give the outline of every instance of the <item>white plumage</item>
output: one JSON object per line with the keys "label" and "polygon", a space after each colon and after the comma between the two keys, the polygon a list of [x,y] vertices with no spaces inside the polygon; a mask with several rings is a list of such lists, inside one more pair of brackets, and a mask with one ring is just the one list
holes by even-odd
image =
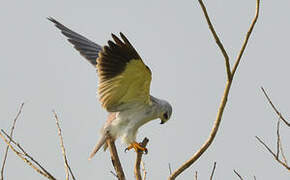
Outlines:
{"label": "white plumage", "polygon": [[161,125],[170,119],[172,112],[172,107],[167,101],[156,98],[150,95],[151,71],[144,63],[137,52],[126,37],[121,32],[120,34],[122,41],[116,36],[112,34],[113,41],[108,41],[108,45],[102,47],[79,34],[71,30],[52,18],[47,18],[55,24],[68,39],[80,53],[83,56],[93,65],[96,66],[98,75],[98,90],[100,101],[105,109],[109,112],[108,118],[102,129],[100,138],[90,157],[91,158],[103,145],[105,150],[107,147],[106,140],[109,135],[114,140],[121,138],[122,142],[136,149],[140,148],[136,140],[136,135],[139,128],[146,123],[154,119],[161,118]]}

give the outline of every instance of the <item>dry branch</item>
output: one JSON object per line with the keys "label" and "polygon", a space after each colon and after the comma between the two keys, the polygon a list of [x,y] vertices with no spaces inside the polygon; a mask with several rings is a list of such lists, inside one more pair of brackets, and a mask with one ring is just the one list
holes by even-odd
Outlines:
{"label": "dry branch", "polygon": [[212,35],[213,35],[215,40],[223,55],[224,56],[226,68],[228,80],[231,80],[232,78],[231,70],[229,61],[229,57],[218,36],[211,22],[209,17],[205,6],[202,0],[199,0],[199,3],[202,9],[207,22],[210,30],[211,30]]}
{"label": "dry branch", "polygon": [[[290,170],[290,168],[288,165],[286,157],[283,150],[280,133],[280,120],[282,120],[289,128],[289,123],[288,123],[277,109],[266,92],[262,86],[261,89],[263,92],[269,103],[274,110],[278,116],[279,118],[277,122],[277,128],[276,133],[277,137],[276,150],[276,154],[267,146],[265,142],[258,137],[256,135],[256,138],[272,155],[276,161],[282,165],[287,169]],[[283,161],[281,160],[279,156],[280,155],[280,151],[283,159]]]}
{"label": "dry branch", "polygon": [[58,135],[60,138],[60,144],[62,152],[62,153],[64,160],[65,172],[66,176],[66,180],[69,180],[69,174],[71,174],[73,180],[75,180],[75,178],[72,171],[70,166],[69,166],[67,158],[65,149],[63,141],[62,131],[59,124],[59,120],[57,115],[55,111],[53,111],[54,117],[55,118],[58,131]]}
{"label": "dry branch", "polygon": [[[42,175],[48,179],[52,180],[56,180],[56,178],[51,175],[43,166],[42,167],[38,161],[37,161],[24,150],[20,144],[16,142],[3,130],[1,130],[0,135],[0,136],[13,152],[19,157],[26,163],[36,171],[40,174]],[[16,148],[11,144],[13,144],[21,151],[16,150]],[[8,139],[7,139],[3,136],[5,135]]]}
{"label": "dry branch", "polygon": [[125,175],[123,171],[123,169],[120,162],[119,157],[117,152],[116,147],[112,138],[108,135],[107,138],[106,142],[108,145],[108,147],[110,151],[112,163],[115,169],[117,176],[119,180],[125,180]]}
{"label": "dry branch", "polygon": [[230,68],[229,63],[229,59],[227,54],[223,47],[222,43],[220,41],[208,16],[208,14],[202,0],[198,0],[200,4],[205,16],[210,29],[215,39],[225,58],[228,80],[226,84],[223,97],[222,97],[220,106],[218,110],[217,117],[215,121],[212,129],[210,133],[209,137],[198,151],[188,160],[184,163],[176,170],[169,176],[168,180],[173,180],[180,174],[189,167],[206,151],[213,141],[218,130],[220,124],[224,109],[225,108],[229,92],[236,70],[237,69],[247,44],[250,36],[258,18],[259,11],[260,5],[260,0],[256,0],[256,12],[252,22],[248,31],[246,35],[245,40],[240,51],[233,68],[231,72],[229,72]]}
{"label": "dry branch", "polygon": [[[136,151],[136,158],[134,172],[136,179],[137,180],[142,180],[140,169],[140,164],[142,160],[142,158],[143,152],[139,150],[138,151],[137,153]],[[149,142],[149,139],[145,137],[141,143],[140,144],[141,146],[145,148],[146,147],[148,142]]]}
{"label": "dry branch", "polygon": [[289,127],[290,127],[290,123],[287,121],[286,120],[282,115],[277,109],[273,103],[272,102],[270,98],[262,86],[261,89],[266,97],[269,103],[276,113],[280,119],[282,119],[285,124]]}
{"label": "dry branch", "polygon": [[147,176],[147,172],[145,167],[145,163],[141,160],[141,165],[143,173],[143,177],[142,180],[146,180]]}
{"label": "dry branch", "polygon": [[[20,106],[19,110],[15,118],[14,119],[10,132],[10,137],[13,138],[13,133],[15,128],[16,122],[22,111],[24,104],[23,102]],[[1,169],[1,173],[0,180],[4,180],[4,170],[6,162],[7,157],[8,155],[9,145],[7,145],[4,156],[2,165]],[[10,140],[9,143],[11,142]]]}
{"label": "dry branch", "polygon": [[282,165],[287,169],[290,170],[290,167],[284,162],[279,159],[279,157],[277,157],[275,153],[262,141],[264,140],[261,140],[257,135],[256,138],[270,153],[271,155],[272,153],[272,155],[277,162],[278,162]]}
{"label": "dry branch", "polygon": [[240,180],[244,180],[243,179],[239,173],[235,170],[233,170],[235,174],[239,177]]}
{"label": "dry branch", "polygon": [[213,176],[216,168],[216,162],[214,162],[214,164],[210,178],[210,180],[213,180]]}
{"label": "dry branch", "polygon": [[172,164],[168,163],[169,173],[170,176],[172,174],[172,170],[171,165]]}

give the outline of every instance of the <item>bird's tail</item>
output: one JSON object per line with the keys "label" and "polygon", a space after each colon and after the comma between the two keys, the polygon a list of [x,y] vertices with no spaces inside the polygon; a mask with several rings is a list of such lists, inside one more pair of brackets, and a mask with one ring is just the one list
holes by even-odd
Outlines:
{"label": "bird's tail", "polygon": [[93,157],[98,151],[102,146],[104,146],[104,150],[108,149],[107,148],[106,137],[108,137],[104,134],[102,134],[102,136],[99,140],[91,154],[90,153],[89,159],[90,161]]}

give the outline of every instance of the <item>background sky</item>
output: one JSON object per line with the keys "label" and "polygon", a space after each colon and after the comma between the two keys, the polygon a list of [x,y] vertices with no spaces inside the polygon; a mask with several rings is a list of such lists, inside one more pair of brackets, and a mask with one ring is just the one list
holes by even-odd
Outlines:
{"label": "background sky", "polygon": [[[226,76],[223,56],[214,41],[197,0],[175,1],[171,0],[121,1],[44,1],[28,0],[26,1],[6,1],[2,3],[0,14],[1,27],[0,80],[0,127],[8,131],[21,103],[25,101],[25,106],[16,126],[15,138],[34,158],[38,160],[58,179],[64,179],[64,167],[52,109],[57,112],[63,132],[68,158],[77,179],[115,179],[110,172],[112,168],[109,152],[99,152],[92,161],[88,161],[88,157],[99,136],[99,130],[105,121],[107,114],[96,98],[97,79],[95,69],[78,54],[46,17],[51,16],[77,32],[102,45],[110,39],[110,33],[123,32],[135,47],[145,62],[151,69],[153,73],[151,92],[154,96],[168,100],[173,105],[173,114],[171,120],[163,126],[157,121],[152,121],[139,130],[138,138],[140,142],[146,135],[150,140],[148,145],[149,153],[143,158],[148,174],[148,179],[167,179],[169,174],[168,163],[175,169],[192,155],[206,140],[214,122],[226,80]],[[258,179],[275,179],[284,180],[289,179],[289,172],[273,160],[272,156],[255,139],[256,135],[262,138],[272,149],[276,148],[276,127],[277,117],[261,92],[260,85],[264,87],[285,118],[289,117],[289,56],[290,27],[289,18],[290,1],[262,1],[260,16],[252,35],[234,80],[219,131],[212,145],[197,162],[181,175],[178,179],[192,179],[196,170],[200,179],[208,179],[215,161],[217,165],[214,179],[238,179],[232,169],[236,170],[246,179],[253,179],[254,174]],[[233,64],[255,12],[256,0],[233,1],[225,0],[217,1],[205,1],[209,14]],[[5,173],[6,179],[27,179],[34,180],[45,179],[10,152]],[[117,140],[117,148],[128,179],[133,179],[134,151],[123,153],[125,147]],[[290,137],[289,129],[282,124],[281,134],[285,152],[289,161]],[[0,140],[1,163],[6,145]]]}

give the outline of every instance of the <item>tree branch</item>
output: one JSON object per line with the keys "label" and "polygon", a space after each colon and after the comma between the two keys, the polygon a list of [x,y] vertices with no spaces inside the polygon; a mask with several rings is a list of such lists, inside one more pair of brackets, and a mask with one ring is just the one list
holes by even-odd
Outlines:
{"label": "tree branch", "polygon": [[[20,106],[19,110],[15,118],[14,119],[10,132],[10,137],[13,138],[13,133],[15,128],[16,122],[22,111],[24,104],[23,102]],[[7,145],[5,152],[3,161],[1,169],[1,173],[0,180],[4,180],[4,169],[6,162],[7,157],[8,155],[9,145]],[[9,143],[11,142],[10,140]]]}
{"label": "tree branch", "polygon": [[211,30],[212,34],[213,35],[215,40],[223,55],[224,56],[226,68],[228,80],[231,80],[232,78],[231,70],[229,60],[228,54],[227,53],[223,46],[223,45],[220,40],[211,22],[209,17],[205,6],[202,0],[199,0],[199,3],[202,9],[207,22],[210,30]]}
{"label": "tree branch", "polygon": [[273,103],[272,102],[270,98],[267,94],[263,87],[261,87],[261,89],[263,92],[269,103],[276,113],[280,119],[282,119],[285,124],[289,127],[290,127],[290,123],[286,121],[286,120],[282,115],[277,109]]}
{"label": "tree branch", "polygon": [[119,159],[115,144],[114,145],[114,140],[108,135],[107,134],[107,138],[106,142],[108,145],[108,147],[110,151],[112,163],[115,169],[117,176],[119,180],[125,180],[125,176]]}
{"label": "tree branch", "polygon": [[54,119],[55,117],[58,133],[59,138],[60,136],[60,144],[62,152],[62,153],[64,160],[65,172],[66,176],[66,180],[69,180],[69,174],[71,174],[73,180],[75,180],[75,178],[72,171],[70,166],[69,166],[67,158],[65,149],[63,141],[62,132],[62,131],[59,124],[59,120],[57,115],[55,111],[53,109]]}
{"label": "tree branch", "polygon": [[[143,152],[139,150],[138,151],[137,153],[136,151],[136,158],[134,172],[136,179],[137,180],[142,180],[140,169],[140,164],[142,160],[142,158]],[[149,142],[149,139],[145,137],[141,143],[141,146],[145,148],[146,147],[148,142]]]}
{"label": "tree branch", "polygon": [[246,47],[250,36],[257,21],[259,14],[260,4],[260,0],[256,0],[256,12],[249,29],[246,35],[246,37],[243,44],[241,49],[239,53],[236,61],[232,70],[232,75],[233,77],[238,67],[242,56]]}
{"label": "tree branch", "polygon": [[287,169],[290,170],[290,167],[285,163],[280,160],[279,157],[277,157],[273,151],[261,140],[257,135],[256,138],[266,149],[267,149],[277,162],[278,162],[282,165]]}
{"label": "tree branch", "polygon": [[216,168],[216,162],[214,162],[214,164],[210,178],[210,180],[213,180],[213,176]]}
{"label": "tree branch", "polygon": [[[13,152],[15,152],[18,157],[19,157],[26,163],[40,174],[47,178],[48,179],[52,180],[56,180],[56,178],[54,177],[43,167],[31,156],[22,148],[20,144],[16,142],[3,130],[1,130],[0,135],[0,136],[5,142]],[[17,151],[12,145],[11,143],[12,143],[18,147],[21,151],[22,152]],[[7,139],[2,135],[5,134],[5,136],[9,139]]]}
{"label": "tree branch", "polygon": [[146,180],[147,176],[147,172],[145,168],[145,164],[141,159],[141,165],[143,173],[143,179],[141,180]]}
{"label": "tree branch", "polygon": [[[256,5],[256,13],[252,23],[246,36],[246,38],[237,59],[230,77],[229,79],[229,73],[227,73],[228,75],[228,80],[226,84],[223,97],[222,97],[220,106],[218,110],[217,116],[212,129],[210,133],[209,137],[198,151],[188,160],[184,163],[176,170],[169,176],[168,180],[173,180],[180,174],[189,167],[197,160],[199,159],[202,154],[206,151],[213,141],[218,130],[222,117],[224,109],[225,108],[229,92],[232,82],[235,73],[245,49],[249,38],[256,22],[258,17],[259,10],[260,0],[257,0]],[[215,38],[217,42],[217,44],[221,44],[221,42],[217,40],[216,36],[217,36],[210,22],[207,14],[206,9],[202,1],[203,0],[198,0],[201,6],[206,18],[213,35]],[[219,45],[220,48],[222,52],[225,57],[225,61],[228,62],[228,57],[224,55],[226,54],[221,45]],[[226,62],[226,68],[228,69],[229,67]]]}
{"label": "tree branch", "polygon": [[239,177],[240,180],[244,180],[243,179],[239,173],[235,170],[233,170],[235,174]]}

